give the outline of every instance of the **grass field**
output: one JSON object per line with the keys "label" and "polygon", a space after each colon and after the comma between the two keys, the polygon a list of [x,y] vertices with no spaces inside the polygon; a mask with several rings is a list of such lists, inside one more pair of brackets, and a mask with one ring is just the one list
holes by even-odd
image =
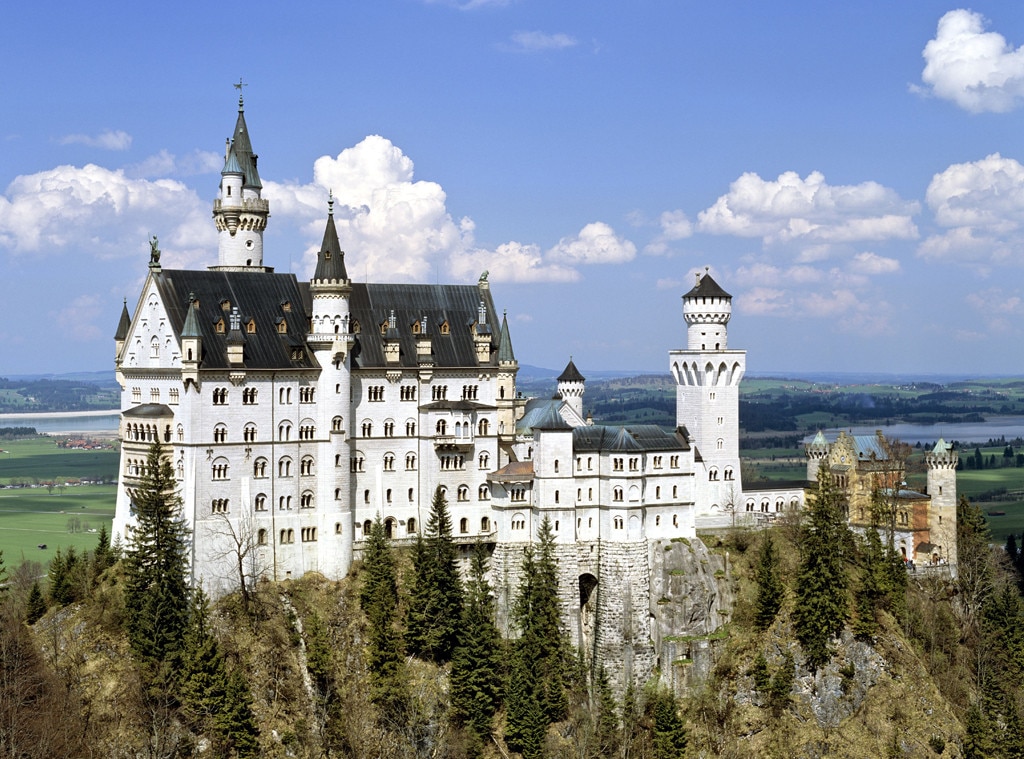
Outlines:
{"label": "grass field", "polygon": [[[49,494],[45,488],[21,488],[0,490],[0,548],[3,552],[5,564],[10,567],[20,564],[23,559],[48,563],[58,547],[74,546],[76,550],[95,549],[98,537],[96,532],[105,524],[109,533],[114,514],[116,485],[84,485],[65,488],[63,496],[56,492]],[[69,522],[76,519],[80,532],[69,532]],[[47,550],[38,549],[39,544],[47,544]]]}
{"label": "grass field", "polygon": [[27,478],[42,481],[64,478],[95,479],[116,479],[119,462],[119,452],[115,450],[71,450],[57,448],[54,438],[39,437],[23,440],[3,441],[0,446],[0,484],[10,484],[12,479]]}

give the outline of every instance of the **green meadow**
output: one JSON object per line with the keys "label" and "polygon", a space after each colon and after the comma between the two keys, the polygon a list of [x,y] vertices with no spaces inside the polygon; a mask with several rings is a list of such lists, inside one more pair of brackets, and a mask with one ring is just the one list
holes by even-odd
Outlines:
{"label": "green meadow", "polygon": [[118,450],[79,450],[58,448],[55,443],[56,438],[38,437],[24,440],[0,441],[0,485],[27,480],[42,481],[75,478],[79,479],[116,480],[119,461]]}
{"label": "green meadow", "polygon": [[[52,494],[43,487],[0,489],[0,548],[3,552],[4,562],[9,568],[27,560],[48,563],[58,547],[65,549],[72,545],[78,550],[93,550],[96,545],[100,528],[105,525],[109,533],[114,514],[116,485],[81,485],[66,487],[62,495],[55,489]],[[46,549],[37,548],[43,544],[47,545]]]}

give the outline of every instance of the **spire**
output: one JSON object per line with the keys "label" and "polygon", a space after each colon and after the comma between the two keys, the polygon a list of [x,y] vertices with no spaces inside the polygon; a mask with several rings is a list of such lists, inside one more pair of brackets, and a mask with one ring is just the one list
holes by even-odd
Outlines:
{"label": "spire", "polygon": [[246,188],[263,189],[257,170],[257,163],[258,157],[253,152],[244,115],[244,105],[241,88],[245,86],[241,81],[234,85],[239,91],[239,106],[238,115],[232,141],[237,160],[244,176],[244,184]]}
{"label": "spire", "polygon": [[558,383],[569,382],[576,382],[581,383],[585,382],[585,378],[581,374],[570,357],[569,362],[565,369],[557,379]]}
{"label": "spire", "polygon": [[503,314],[498,351],[498,363],[513,363],[516,361],[510,336],[507,321],[507,310]]}
{"label": "spire", "polygon": [[222,175],[231,174],[244,174],[239,162],[233,145],[228,148],[224,166],[221,173]]}
{"label": "spire", "polygon": [[197,314],[196,299],[194,293],[190,293],[186,316],[182,330],[181,338],[200,338],[202,335],[199,325]]}
{"label": "spire", "polygon": [[328,218],[322,243],[317,256],[317,266],[312,280],[348,282],[348,278],[344,260],[344,253],[341,249],[333,216],[333,193],[330,193],[328,202],[329,210]]}
{"label": "spire", "polygon": [[127,339],[129,328],[130,330],[130,316],[126,304],[127,302],[125,297],[123,307],[118,326],[114,338],[116,340],[123,341]]}

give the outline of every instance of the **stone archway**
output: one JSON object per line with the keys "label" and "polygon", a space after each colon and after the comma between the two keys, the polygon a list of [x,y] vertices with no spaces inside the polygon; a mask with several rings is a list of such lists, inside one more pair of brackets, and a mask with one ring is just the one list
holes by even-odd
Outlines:
{"label": "stone archway", "polygon": [[579,619],[579,642],[588,671],[592,662],[596,640],[597,612],[599,591],[598,586],[598,579],[595,575],[588,573],[582,573],[578,579],[580,604]]}

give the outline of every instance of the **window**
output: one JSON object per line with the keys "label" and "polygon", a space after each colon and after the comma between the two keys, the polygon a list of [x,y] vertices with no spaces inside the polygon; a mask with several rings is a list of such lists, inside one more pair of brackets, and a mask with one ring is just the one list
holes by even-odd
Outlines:
{"label": "window", "polygon": [[315,426],[310,424],[300,426],[299,432],[299,440],[311,440],[315,439]]}
{"label": "window", "polygon": [[514,502],[525,502],[526,498],[526,488],[512,488],[509,492],[510,500]]}
{"label": "window", "polygon": [[222,424],[218,424],[214,429],[213,438],[215,443],[224,443],[226,440],[226,435],[227,431],[226,426]]}
{"label": "window", "polygon": [[618,502],[623,501],[623,489],[620,487],[615,487],[613,490],[613,501]]}
{"label": "window", "polygon": [[412,534],[416,532],[416,519],[412,517],[407,520],[407,533]]}
{"label": "window", "polygon": [[137,387],[132,387],[132,403],[141,403],[141,388]]}
{"label": "window", "polygon": [[416,386],[400,386],[400,401],[416,401]]}
{"label": "window", "polygon": [[393,453],[388,453],[384,455],[383,464],[384,471],[394,471],[394,467],[395,457]]}
{"label": "window", "polygon": [[709,481],[715,481],[719,480],[717,468],[712,468],[709,472]]}
{"label": "window", "polygon": [[457,497],[458,501],[468,501],[468,486],[463,484],[458,487],[457,492]]}
{"label": "window", "polygon": [[217,480],[224,480],[228,479],[228,460],[225,458],[217,458],[212,465],[212,479]]}
{"label": "window", "polygon": [[554,473],[558,473],[559,471],[559,461],[560,460],[556,459],[553,461],[553,465]]}
{"label": "window", "polygon": [[490,532],[490,522],[489,517],[481,517],[481,527],[480,525],[481,532]]}
{"label": "window", "polygon": [[368,386],[368,400],[374,402],[384,402],[384,386],[375,386]]}
{"label": "window", "polygon": [[343,431],[343,419],[341,416],[337,416],[332,419],[332,424],[331,426],[332,432],[339,432]]}
{"label": "window", "polygon": [[721,417],[717,417],[717,425],[722,426],[724,423],[724,417],[719,416]]}
{"label": "window", "polygon": [[629,460],[629,469],[632,473],[638,471],[639,467],[639,459],[635,457],[631,457]]}
{"label": "window", "polygon": [[266,478],[267,459],[263,458],[258,458],[254,461],[253,468],[253,478]]}
{"label": "window", "polygon": [[279,388],[279,403],[285,405],[291,405],[291,388]]}
{"label": "window", "polygon": [[388,504],[392,504],[392,490],[393,489],[389,488],[385,491],[385,499]]}
{"label": "window", "polygon": [[215,388],[213,391],[213,405],[226,405],[227,403],[228,392],[226,388]]}
{"label": "window", "polygon": [[159,338],[155,336],[151,340],[151,358],[159,358],[160,346]]}
{"label": "window", "polygon": [[366,438],[372,437],[372,422],[364,421],[361,426],[362,434],[363,437]]}
{"label": "window", "polygon": [[314,398],[315,388],[311,387],[299,387],[299,403],[314,403]]}
{"label": "window", "polygon": [[282,529],[280,532],[280,544],[289,544],[294,543],[294,529]]}
{"label": "window", "polygon": [[150,395],[150,403],[160,403],[160,388],[151,388]]}
{"label": "window", "polygon": [[394,437],[394,430],[395,424],[393,420],[387,420],[384,424],[384,437]]}
{"label": "window", "polygon": [[365,488],[364,493],[364,504],[369,504],[370,502],[370,490]]}
{"label": "window", "polygon": [[624,462],[622,458],[614,458],[613,461],[613,471],[623,471],[624,467]]}
{"label": "window", "polygon": [[557,505],[560,501],[560,493],[557,489],[554,493],[554,501]]}
{"label": "window", "polygon": [[284,422],[279,425],[279,441],[286,441],[290,440],[291,424],[287,422]]}
{"label": "window", "polygon": [[279,460],[278,469],[278,477],[291,477],[291,459],[287,457],[284,457]]}
{"label": "window", "polygon": [[357,455],[352,457],[350,461],[350,471],[354,473],[364,472],[364,457],[361,455]]}
{"label": "window", "polygon": [[416,469],[416,456],[412,453],[408,453],[405,458],[405,467],[407,471],[411,471]]}
{"label": "window", "polygon": [[478,491],[478,500],[482,501],[486,501],[490,499],[490,494],[489,487],[485,484],[479,486]]}
{"label": "window", "polygon": [[481,419],[478,424],[478,434],[481,436],[487,436],[489,429],[489,423],[487,419]]}
{"label": "window", "polygon": [[593,488],[588,488],[588,501],[592,502],[593,500]]}
{"label": "window", "polygon": [[243,405],[255,405],[257,397],[257,388],[245,388],[242,395],[243,399]]}
{"label": "window", "polygon": [[460,533],[464,534],[468,533],[468,519],[464,517],[460,519]]}
{"label": "window", "polygon": [[480,470],[487,470],[489,467],[489,454],[486,452],[482,452],[478,458],[478,466]]}
{"label": "window", "polygon": [[292,506],[292,500],[291,496],[279,496],[278,510],[280,511],[291,510]]}
{"label": "window", "polygon": [[734,479],[733,472],[733,468],[726,468],[724,472],[724,480],[730,481]]}
{"label": "window", "polygon": [[588,471],[592,471],[592,457],[588,456],[587,461],[587,469]]}
{"label": "window", "polygon": [[613,521],[614,529],[623,529],[624,523],[624,519],[621,517],[615,517]]}
{"label": "window", "polygon": [[436,434],[440,436],[446,435],[447,427],[446,420],[441,419],[436,422]]}
{"label": "window", "polygon": [[335,534],[337,535],[341,535],[342,533],[342,525],[340,522],[336,522],[338,523],[335,523]]}
{"label": "window", "polygon": [[447,386],[432,386],[432,401],[447,400]]}
{"label": "window", "polygon": [[216,514],[224,514],[228,513],[228,499],[213,499],[212,504],[211,513]]}
{"label": "window", "polygon": [[416,423],[410,420],[406,422],[406,436],[412,437],[416,435]]}
{"label": "window", "polygon": [[256,496],[254,503],[254,507],[256,511],[266,511],[266,494],[261,493]]}
{"label": "window", "polygon": [[661,488],[662,487],[658,486],[655,489],[655,498],[656,500],[660,500],[661,496]]}
{"label": "window", "polygon": [[654,469],[662,469],[662,456],[658,455],[653,457],[652,465]]}
{"label": "window", "polygon": [[678,486],[673,486],[672,493],[672,498],[675,499],[677,498],[678,488]]}
{"label": "window", "polygon": [[679,464],[679,455],[670,456],[670,466],[674,469],[678,468]]}
{"label": "window", "polygon": [[408,502],[413,503],[415,499],[414,496],[414,488],[409,488],[408,491]]}
{"label": "window", "polygon": [[313,494],[311,491],[304,491],[300,497],[300,508],[305,509],[310,509],[314,507]]}
{"label": "window", "polygon": [[171,388],[169,391],[169,403],[174,404],[178,404],[179,400],[179,390],[176,388]]}
{"label": "window", "polygon": [[184,442],[184,428],[180,423],[177,427],[177,437],[179,442]]}
{"label": "window", "polygon": [[246,442],[255,442],[257,438],[257,429],[254,423],[249,423],[245,425],[243,432],[243,440]]}
{"label": "window", "polygon": [[261,528],[258,532],[257,537],[257,541],[258,545],[267,545],[267,530]]}
{"label": "window", "polygon": [[314,474],[314,458],[307,456],[302,459],[300,463],[300,474],[302,475],[309,476]]}

